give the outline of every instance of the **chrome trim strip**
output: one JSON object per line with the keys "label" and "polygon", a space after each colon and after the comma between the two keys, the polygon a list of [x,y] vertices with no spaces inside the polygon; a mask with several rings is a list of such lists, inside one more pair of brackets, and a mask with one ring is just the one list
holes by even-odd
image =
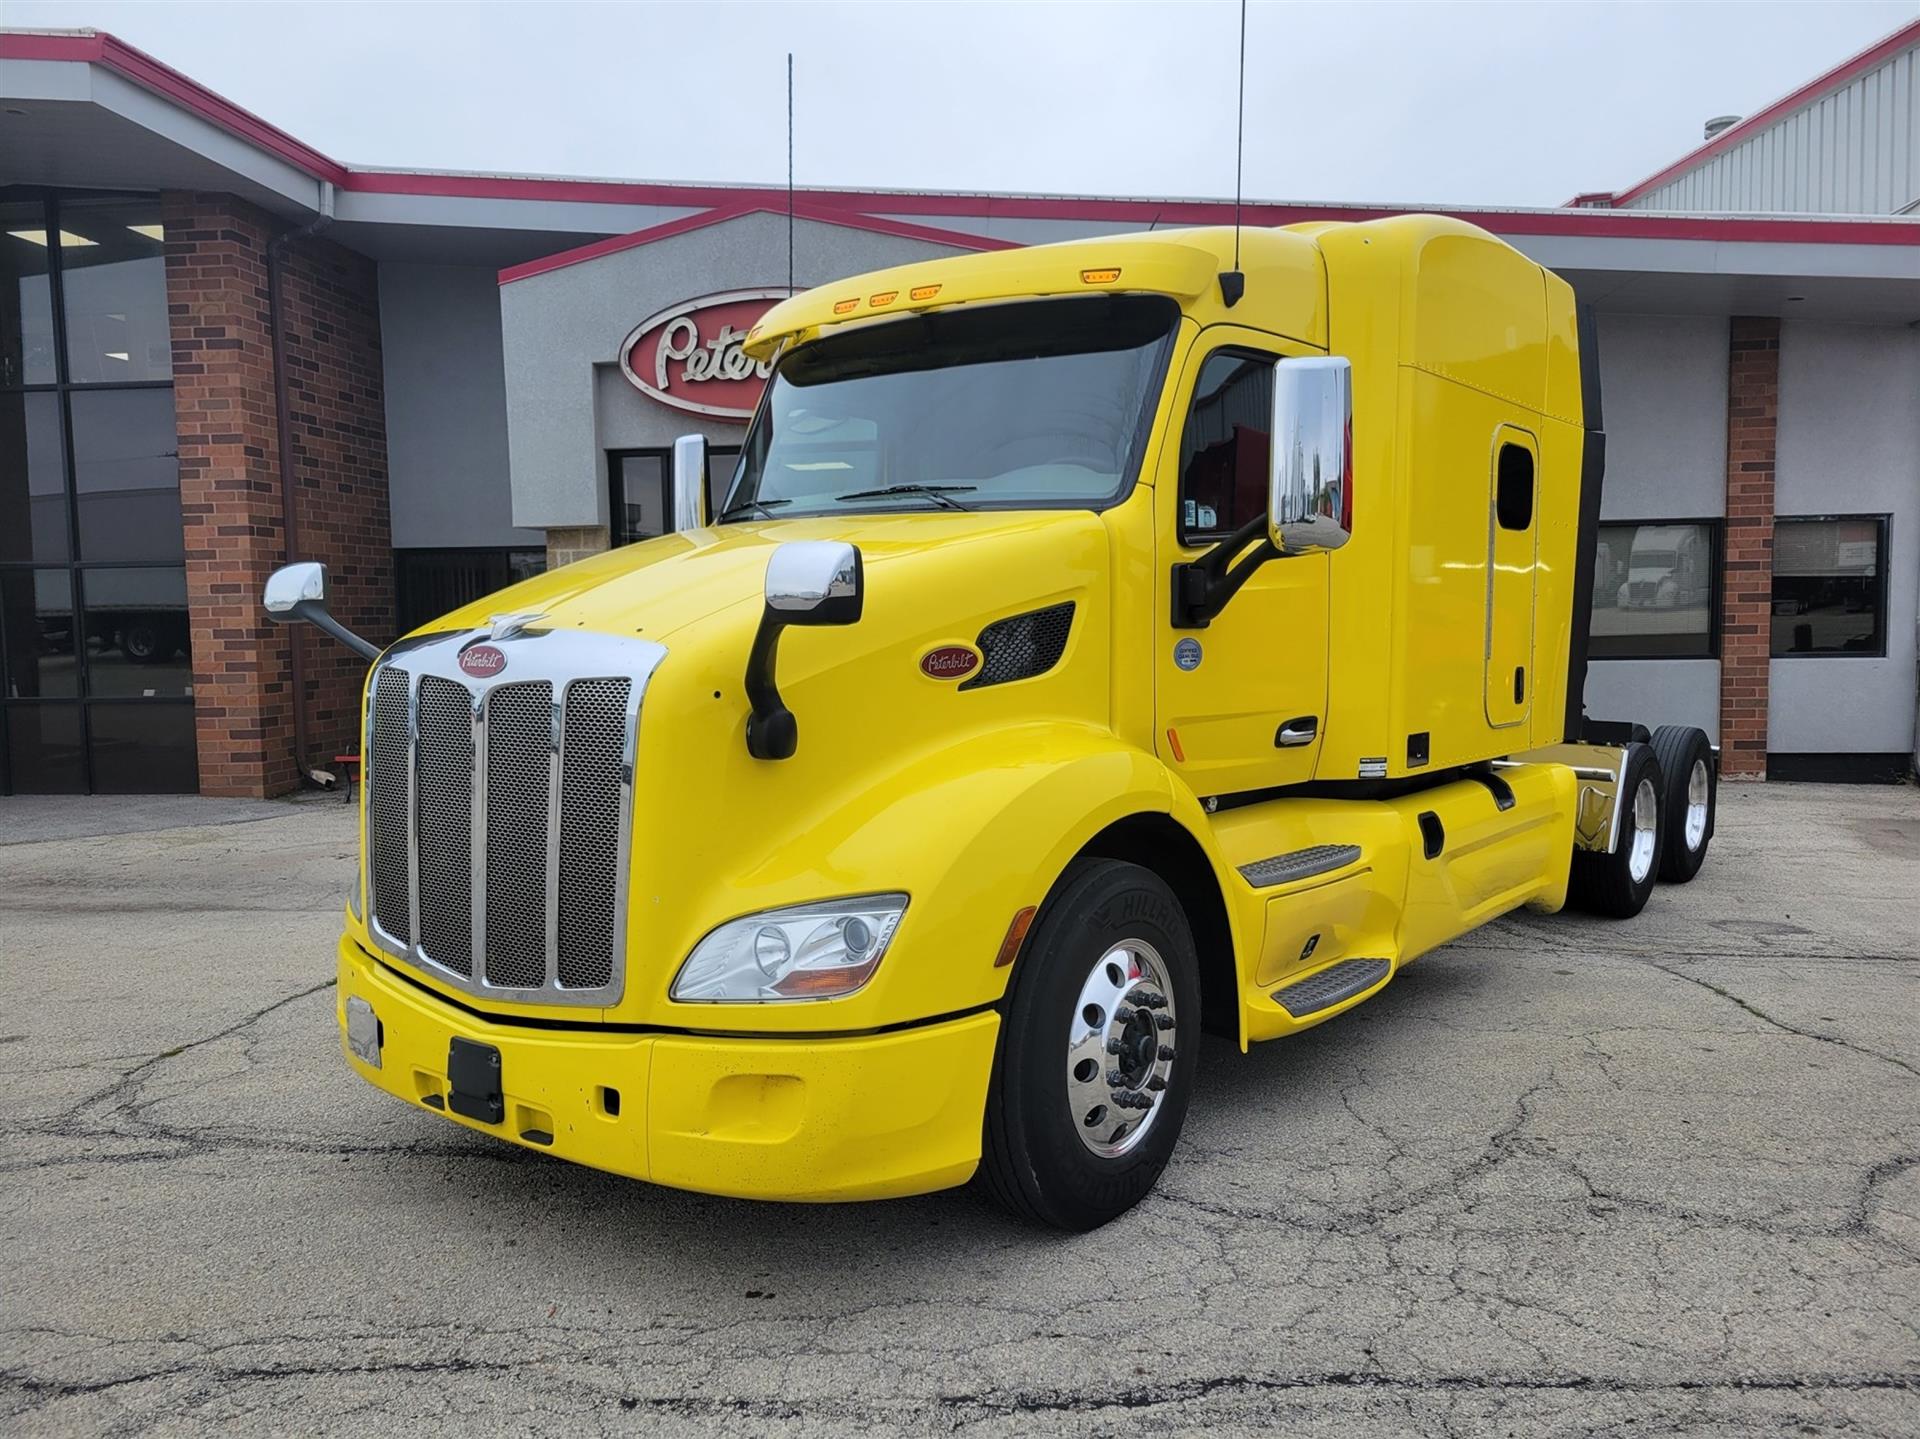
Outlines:
{"label": "chrome trim strip", "polygon": [[[413,944],[403,944],[380,926],[369,899],[366,929],[375,947],[443,985],[484,1000],[575,1007],[604,1007],[617,1003],[624,992],[638,727],[647,686],[669,651],[656,641],[571,630],[520,631],[494,641],[488,628],[416,636],[384,654],[369,676],[363,732],[363,807],[372,804],[373,696],[380,675],[391,661],[408,674],[407,799],[407,864]],[[509,988],[486,984],[486,697],[499,685],[544,681],[554,687],[549,748],[546,981],[540,988]],[[558,981],[558,877],[566,693],[576,681],[600,679],[625,680],[629,683],[618,803],[611,973],[607,985],[591,989],[560,988]],[[418,693],[421,680],[431,675],[465,686],[475,706],[471,803],[473,948],[470,978],[435,963],[419,944],[420,901],[417,836]],[[508,660],[494,676],[478,680],[459,669],[459,652],[480,639],[497,644]],[[371,895],[371,849],[363,822],[361,868]]]}

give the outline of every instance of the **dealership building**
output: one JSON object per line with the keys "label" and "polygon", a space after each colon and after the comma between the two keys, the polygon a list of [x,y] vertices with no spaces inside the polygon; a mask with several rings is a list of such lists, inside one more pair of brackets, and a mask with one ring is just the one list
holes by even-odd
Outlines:
{"label": "dealership building", "polygon": [[[1233,205],[1211,201],[800,189],[672,184],[348,168],[106,33],[6,31],[0,43],[0,793],[171,791],[270,796],[355,749],[361,663],[317,633],[268,624],[258,603],[264,577],[291,557],[327,562],[341,620],[378,643],[514,579],[669,527],[668,447],[680,433],[705,433],[720,486],[765,377],[737,343],[790,281],[806,288],[884,266],[1052,241],[1231,221]],[[1632,190],[1584,194],[1558,209],[1455,209],[1567,278],[1597,313],[1608,449],[1587,696],[1591,714],[1700,725],[1719,741],[1729,776],[1890,778],[1910,772],[1915,744],[1920,557],[1920,23],[1744,118]],[[1375,218],[1393,207],[1251,203],[1248,225]]]}

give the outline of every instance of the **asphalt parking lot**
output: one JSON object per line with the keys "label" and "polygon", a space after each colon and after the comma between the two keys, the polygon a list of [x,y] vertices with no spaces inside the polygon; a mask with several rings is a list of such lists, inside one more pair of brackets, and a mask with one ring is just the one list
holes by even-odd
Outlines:
{"label": "asphalt parking lot", "polygon": [[351,811],[333,802],[0,801],[0,1425],[11,1432],[478,1430],[773,1433],[1193,1431],[1311,1434],[1920,1434],[1920,791],[1729,785],[1708,869],[1630,923],[1516,916],[1422,960],[1350,1016],[1247,1055],[1213,1044],[1179,1153],[1156,1196],[1105,1232],[1073,1238],[1018,1228],[965,1192],[866,1207],[768,1207],[651,1189],[493,1142],[390,1100],[349,1074],[332,1028],[332,941],[351,862]]}

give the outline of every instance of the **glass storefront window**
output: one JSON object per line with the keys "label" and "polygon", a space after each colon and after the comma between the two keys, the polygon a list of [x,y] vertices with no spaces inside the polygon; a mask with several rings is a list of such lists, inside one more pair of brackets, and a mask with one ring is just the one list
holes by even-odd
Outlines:
{"label": "glass storefront window", "polygon": [[179,698],[193,695],[186,580],[184,568],[93,567],[82,571],[81,587],[85,620],[88,692],[95,697]]}
{"label": "glass storefront window", "polygon": [[1883,616],[1885,607],[1884,574],[1885,521],[1880,517],[1775,520],[1771,616],[1771,654],[1776,657],[1816,654],[1882,656],[1886,650]]}
{"label": "glass storefront window", "polygon": [[89,747],[94,789],[109,793],[179,793],[199,788],[193,706],[187,703],[131,704],[96,703],[88,706]]}
{"label": "glass storefront window", "polygon": [[1706,522],[1605,523],[1599,527],[1594,575],[1590,653],[1591,658],[1709,658],[1717,654],[1716,602],[1718,579],[1717,528]]}
{"label": "glass storefront window", "polygon": [[164,235],[157,198],[63,198],[59,207],[62,279],[70,383],[81,384],[163,381],[171,378],[171,339],[165,292]]}
{"label": "glass storefront window", "polygon": [[[618,546],[656,537],[672,529],[670,505],[671,450],[613,451],[608,456],[612,489],[611,544]],[[720,514],[738,464],[739,446],[708,447],[708,501],[710,514]]]}
{"label": "glass storefront window", "polygon": [[52,392],[0,392],[0,561],[64,561],[69,555],[64,453],[59,396]]}
{"label": "glass storefront window", "polygon": [[0,387],[52,383],[56,380],[49,255],[50,236],[41,202],[36,199],[0,201]]}
{"label": "glass storefront window", "polygon": [[5,699],[75,698],[79,692],[76,615],[71,571],[65,568],[11,568],[0,569],[0,616],[5,626]]}
{"label": "glass storefront window", "polygon": [[17,704],[8,706],[4,720],[7,742],[7,758],[13,792],[22,794],[81,793],[87,789],[79,705],[76,704]]}
{"label": "glass storefront window", "polygon": [[182,561],[184,550],[174,405],[170,387],[122,390],[76,391],[71,394],[75,480],[79,521],[79,558],[84,561]]}

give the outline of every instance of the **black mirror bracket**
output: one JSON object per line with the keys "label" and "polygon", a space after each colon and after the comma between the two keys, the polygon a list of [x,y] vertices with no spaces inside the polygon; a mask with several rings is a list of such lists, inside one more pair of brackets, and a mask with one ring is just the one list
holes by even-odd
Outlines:
{"label": "black mirror bracket", "polygon": [[789,626],[828,626],[858,623],[864,606],[864,573],[861,553],[855,545],[830,541],[794,541],[777,546],[769,558],[764,588],[765,603],[748,658],[745,686],[751,709],[746,728],[747,749],[754,759],[785,760],[797,750],[797,720],[780,695],[775,677],[780,634]]}
{"label": "black mirror bracket", "polygon": [[[1282,554],[1271,538],[1266,514],[1255,517],[1194,561],[1178,563],[1171,568],[1172,627],[1178,629],[1205,629],[1261,566]],[[1229,562],[1257,537],[1259,541],[1238,564],[1229,568]]]}
{"label": "black mirror bracket", "polygon": [[787,622],[770,609],[763,612],[751,649],[746,674],[746,690],[751,708],[746,730],[747,749],[753,758],[761,760],[783,760],[791,757],[797,750],[797,720],[782,700],[775,679],[778,643]]}

